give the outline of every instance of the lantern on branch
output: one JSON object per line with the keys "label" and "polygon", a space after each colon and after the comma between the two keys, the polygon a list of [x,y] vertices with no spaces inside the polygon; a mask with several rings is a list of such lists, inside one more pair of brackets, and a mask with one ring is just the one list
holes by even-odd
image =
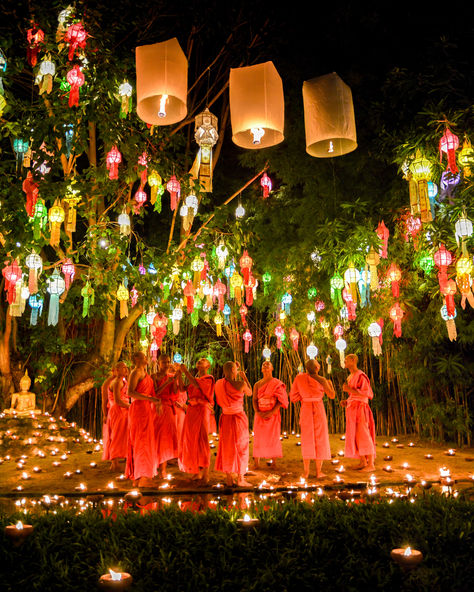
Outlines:
{"label": "lantern on branch", "polygon": [[474,166],[474,150],[469,139],[470,138],[465,137],[462,149],[458,155],[458,160],[463,170],[463,174],[465,178],[471,176],[471,167]]}
{"label": "lantern on branch", "polygon": [[271,274],[269,272],[265,272],[262,276],[262,279],[264,287],[264,295],[267,296],[268,294],[268,287],[271,282],[272,278]]}
{"label": "lantern on branch", "polygon": [[372,348],[374,356],[380,356],[382,353],[381,343],[382,329],[378,322],[372,322],[368,328],[368,334],[371,338],[372,342]]}
{"label": "lantern on branch", "polygon": [[218,260],[218,269],[223,270],[225,267],[226,262],[229,254],[229,252],[227,248],[223,242],[222,242],[217,246],[216,251],[216,256]]}
{"label": "lantern on branch", "polygon": [[199,146],[199,150],[193,168],[197,171],[197,175],[203,191],[208,192],[212,192],[213,163],[212,156],[212,149],[218,139],[218,133],[217,129],[218,121],[217,117],[211,113],[206,106],[206,109],[195,117],[195,138],[196,142]]}
{"label": "lantern on branch", "polygon": [[322,312],[325,308],[326,305],[325,305],[324,301],[320,300],[317,300],[314,305],[315,307],[316,312]]}
{"label": "lantern on branch", "polygon": [[152,170],[148,176],[148,183],[150,187],[150,203],[154,206],[154,210],[160,213],[162,208],[161,198],[164,193],[165,189],[164,185],[162,183],[162,179],[156,170]]}
{"label": "lantern on branch", "polygon": [[217,312],[214,317],[214,322],[216,326],[216,333],[218,337],[222,337],[222,330],[223,318],[221,313]]}
{"label": "lantern on branch", "polygon": [[60,241],[60,231],[61,225],[65,218],[65,212],[60,203],[58,199],[56,199],[53,205],[50,209],[48,213],[48,217],[50,225],[50,246],[58,246]]}
{"label": "lantern on branch", "polygon": [[48,326],[57,326],[59,315],[59,299],[65,290],[65,281],[61,276],[57,267],[47,281],[47,290],[50,295],[50,300],[48,314]]}
{"label": "lantern on branch", "polygon": [[465,241],[472,236],[473,230],[473,226],[471,221],[466,216],[465,211],[461,217],[458,220],[455,225],[455,235],[458,246],[459,246],[459,239],[461,242],[462,252],[464,256],[468,256],[468,254],[466,246]]}
{"label": "lantern on branch", "polygon": [[67,258],[62,266],[62,271],[65,277],[65,290],[68,291],[71,284],[74,278],[75,272],[75,266],[71,259]]}
{"label": "lantern on branch", "polygon": [[411,212],[413,215],[420,214],[422,222],[428,222],[432,221],[431,208],[428,193],[428,181],[430,180],[432,167],[430,161],[417,149],[415,156],[410,165],[409,168],[414,184],[410,184],[410,196]]}
{"label": "lantern on branch", "polygon": [[461,306],[464,310],[466,298],[473,309],[474,307],[474,298],[471,287],[472,281],[473,264],[470,257],[464,255],[459,258],[456,264],[456,281],[460,292],[462,296],[461,301]]}
{"label": "lantern on branch", "polygon": [[397,337],[401,337],[402,335],[401,321],[405,313],[397,301],[391,308],[389,312],[390,319],[391,319],[394,325],[394,329],[393,334]]}
{"label": "lantern on branch", "polygon": [[113,146],[109,152],[107,153],[106,160],[107,169],[109,170],[109,179],[114,180],[118,180],[118,166],[122,160],[122,156],[120,152],[116,146]]}
{"label": "lantern on branch", "polygon": [[9,304],[13,303],[15,299],[15,288],[17,283],[21,281],[22,277],[22,271],[18,264],[17,259],[12,262],[5,262],[5,266],[2,271],[2,275],[4,276],[5,280],[5,284],[4,288],[7,292],[7,300]]}
{"label": "lantern on branch", "polygon": [[75,65],[72,69],[67,72],[66,79],[70,86],[69,97],[68,103],[69,107],[78,106],[79,104],[79,91],[80,87],[84,84],[85,80],[84,75],[79,66],[80,65]]}
{"label": "lantern on branch", "polygon": [[29,149],[29,142],[21,138],[14,138],[13,143],[13,149],[15,153],[16,158],[17,168],[18,170],[19,164],[23,165],[24,160],[25,156]]}
{"label": "lantern on branch", "polygon": [[167,189],[170,194],[170,206],[172,211],[176,210],[178,202],[180,198],[180,194],[181,186],[179,181],[177,180],[175,175],[172,175],[166,186]]}
{"label": "lantern on branch", "polygon": [[74,54],[77,49],[84,49],[86,45],[86,42],[88,34],[85,30],[81,22],[77,22],[69,26],[66,32],[65,36],[65,40],[69,45],[68,60],[72,62],[74,58]]}
{"label": "lantern on branch", "polygon": [[434,259],[432,254],[428,252],[423,252],[418,259],[418,263],[419,267],[423,270],[425,274],[430,275],[435,265]]}
{"label": "lantern on branch", "polygon": [[243,254],[240,259],[239,263],[240,263],[241,272],[243,276],[244,280],[244,284],[248,284],[252,266],[253,265],[253,261],[246,250],[244,250]]}
{"label": "lantern on branch", "polygon": [[218,302],[218,310],[222,312],[224,309],[225,303],[224,298],[227,291],[227,289],[224,283],[219,279],[218,279],[214,285],[213,290],[213,295],[217,298]]}
{"label": "lantern on branch", "polygon": [[343,304],[341,292],[344,286],[344,281],[341,275],[336,271],[330,280],[330,293],[331,299],[333,303],[336,308],[343,306]]}
{"label": "lantern on branch", "polygon": [[239,311],[241,318],[242,324],[245,328],[247,325],[246,317],[248,313],[248,309],[246,305],[244,304],[242,304],[239,309]]}
{"label": "lantern on branch", "polygon": [[268,197],[270,192],[272,189],[272,182],[271,180],[266,173],[267,172],[264,172],[261,178],[260,183],[262,187],[263,191],[263,197],[264,199]]}
{"label": "lantern on branch", "polygon": [[187,98],[187,75],[188,63],[176,37],[166,41],[154,44],[141,46],[136,48],[137,104],[137,115],[148,124],[157,125],[167,125],[179,122],[186,116],[187,110],[186,102]]}
{"label": "lantern on branch", "polygon": [[240,219],[244,217],[246,212],[244,207],[243,207],[241,203],[239,203],[235,211],[235,215],[237,219]]}
{"label": "lantern on branch", "polygon": [[291,304],[293,300],[292,296],[290,293],[286,292],[282,297],[281,302],[282,306],[284,309],[286,315],[290,315],[291,313]]}
{"label": "lantern on branch", "polygon": [[230,279],[230,287],[231,289],[230,294],[231,298],[235,298],[240,307],[242,296],[243,279],[237,271],[235,271]]}
{"label": "lantern on branch", "polygon": [[285,335],[283,327],[279,325],[275,328],[274,333],[275,334],[277,341],[277,349],[281,349],[283,340]]}
{"label": "lantern on branch", "polygon": [[121,235],[124,236],[129,236],[131,232],[131,227],[130,218],[126,211],[126,207],[124,205],[122,212],[119,216],[117,222],[119,225],[119,230]]}
{"label": "lantern on branch", "polygon": [[140,339],[143,340],[146,338],[146,334],[149,327],[145,312],[139,318],[137,323],[141,334]]}
{"label": "lantern on branch", "polygon": [[39,190],[39,186],[33,179],[31,171],[27,172],[27,176],[23,182],[22,187],[23,190],[26,194],[26,211],[29,217],[33,217],[36,203],[38,198]]}
{"label": "lantern on branch", "polygon": [[271,358],[271,350],[266,343],[262,351],[262,357],[267,361],[269,361]]}
{"label": "lantern on branch", "polygon": [[27,41],[28,45],[27,50],[27,60],[30,66],[33,67],[37,64],[37,58],[40,44],[44,41],[44,33],[39,27],[37,23],[32,23],[32,27],[27,30]]}
{"label": "lantern on branch", "polygon": [[379,254],[381,258],[387,258],[388,254],[387,252],[388,248],[389,229],[385,226],[383,219],[378,225],[376,233],[381,243]]}
{"label": "lantern on branch", "polygon": [[268,62],[245,67],[230,69],[229,93],[232,133],[232,139],[234,143],[243,148],[252,149],[264,148],[278,144],[284,139],[283,131],[284,125],[284,98],[282,81],[273,63]]}
{"label": "lantern on branch", "polygon": [[306,353],[309,359],[314,359],[317,357],[318,353],[318,348],[313,344],[315,343],[311,342],[306,349]]}
{"label": "lantern on branch", "polygon": [[182,320],[183,316],[183,311],[181,307],[178,306],[172,310],[172,315],[173,334],[177,335],[179,334],[180,326],[180,321]]}
{"label": "lantern on branch", "polygon": [[411,237],[413,241],[416,249],[416,238],[422,227],[421,219],[418,216],[408,215],[405,220],[406,231],[405,238],[406,242],[408,242],[408,238]]}
{"label": "lantern on branch", "polygon": [[245,353],[249,353],[250,345],[250,344],[252,340],[252,336],[251,332],[247,329],[244,333],[242,337],[242,338],[245,343]]}
{"label": "lantern on branch", "polygon": [[247,284],[245,284],[245,299],[246,303],[248,306],[252,306],[254,298],[254,294],[256,294],[256,289],[258,285],[258,282],[256,278],[251,274],[250,273],[249,279]]}
{"label": "lantern on branch", "polygon": [[373,247],[371,247],[368,254],[366,258],[366,263],[368,264],[370,273],[370,288],[375,291],[379,286],[377,270],[377,267],[380,261],[380,256]]}
{"label": "lantern on branch", "polygon": [[449,279],[445,284],[441,290],[441,292],[445,297],[445,303],[447,310],[448,316],[453,316],[455,312],[455,308],[454,295],[456,293],[457,289],[456,283],[453,279]]}
{"label": "lantern on branch", "polygon": [[393,262],[388,269],[386,274],[387,278],[391,285],[392,294],[395,298],[399,298],[399,283],[401,279],[401,271],[399,267]]}
{"label": "lantern on branch", "polygon": [[137,290],[134,285],[130,291],[130,296],[132,308],[135,307],[138,301],[139,295]]}
{"label": "lantern on branch", "polygon": [[299,332],[294,328],[292,328],[289,335],[294,351],[298,351],[299,342],[300,336]]}
{"label": "lantern on branch", "polygon": [[147,196],[146,192],[141,189],[138,189],[135,194],[134,197],[135,204],[134,205],[134,212],[135,214],[139,214],[142,207],[143,207],[147,200]]}
{"label": "lantern on branch", "polygon": [[335,346],[338,351],[339,351],[340,363],[341,368],[345,368],[345,349],[347,348],[347,344],[345,340],[341,337],[335,342]]}
{"label": "lantern on branch", "polygon": [[88,279],[85,284],[81,290],[81,295],[83,299],[83,304],[82,317],[84,318],[88,317],[90,306],[94,305],[95,296],[95,292],[90,283]]}
{"label": "lantern on branch", "polygon": [[39,197],[34,207],[33,224],[33,235],[35,240],[39,240],[41,237],[41,231],[45,229],[48,217],[47,210],[43,200]]}
{"label": "lantern on branch", "polygon": [[30,296],[28,302],[30,306],[31,310],[30,319],[30,325],[35,326],[37,325],[37,321],[39,316],[41,316],[44,302],[43,298],[39,294],[35,294]]}
{"label": "lantern on branch", "polygon": [[197,290],[199,287],[201,280],[201,274],[205,266],[204,262],[200,256],[196,256],[193,260],[191,264],[191,270],[194,272],[193,281],[194,288]]}
{"label": "lantern on branch", "polygon": [[351,262],[348,268],[344,274],[344,279],[346,287],[350,290],[353,302],[356,303],[357,301],[357,287],[360,277],[359,271],[358,271]]}
{"label": "lantern on branch", "polygon": [[120,84],[118,90],[118,94],[120,98],[121,104],[119,117],[122,119],[125,119],[132,108],[132,94],[133,90],[131,84],[126,80]]}
{"label": "lantern on branch", "polygon": [[194,308],[194,295],[196,290],[195,289],[190,279],[189,279],[184,288],[183,293],[186,298],[187,312],[187,314],[191,314]]}
{"label": "lantern on branch", "polygon": [[438,269],[438,277],[440,289],[441,291],[445,285],[447,281],[447,271],[449,266],[452,262],[452,255],[445,247],[442,243],[434,255],[434,262]]}
{"label": "lantern on branch", "polygon": [[458,173],[458,168],[456,162],[456,151],[459,146],[459,139],[456,135],[451,132],[449,128],[447,128],[440,140],[439,146],[440,160],[441,163],[443,158],[443,153],[447,153],[447,166],[446,170],[454,174]]}
{"label": "lantern on branch", "polygon": [[355,120],[351,90],[334,71],[333,73],[311,79],[303,83],[303,95],[306,141],[306,152],[315,157],[324,158],[344,155],[356,149],[357,143]]}
{"label": "lantern on branch", "polygon": [[0,49],[0,96],[3,96],[4,92],[4,90],[2,76],[6,71],[7,67],[7,60],[5,55],[1,48]]}
{"label": "lantern on branch", "polygon": [[30,294],[36,294],[38,291],[38,286],[37,282],[42,270],[42,265],[43,261],[40,255],[33,250],[32,253],[27,256],[25,260],[25,264],[29,271],[28,285]]}
{"label": "lantern on branch", "polygon": [[440,310],[441,317],[445,321],[449,340],[454,342],[457,338],[457,332],[455,323],[455,319],[457,315],[456,310],[453,311],[452,314],[449,313],[446,305],[443,305]]}
{"label": "lantern on branch", "polygon": [[68,186],[66,195],[64,200],[68,206],[67,211],[65,217],[65,228],[66,232],[75,232],[76,230],[77,213],[76,208],[79,203],[81,198],[79,194],[79,190],[73,188],[75,181],[72,181],[70,185]]}
{"label": "lantern on branch", "polygon": [[116,294],[117,300],[119,301],[120,313],[120,317],[121,319],[128,316],[128,307],[127,303],[129,298],[129,292],[127,288],[123,282],[122,282],[119,287]]}
{"label": "lantern on branch", "polygon": [[231,309],[228,303],[226,303],[223,310],[224,318],[225,325],[228,326],[230,325],[230,321]]}
{"label": "lantern on branch", "polygon": [[53,84],[53,78],[56,72],[56,68],[55,64],[51,60],[51,56],[48,54],[41,62],[38,73],[34,82],[39,85],[39,93],[40,95],[44,93],[49,94],[51,93]]}
{"label": "lantern on branch", "polygon": [[351,291],[346,286],[342,292],[342,296],[346,306],[347,312],[347,318],[350,322],[356,319],[356,302],[354,302]]}
{"label": "lantern on branch", "polygon": [[166,334],[167,330],[167,323],[168,323],[166,315],[157,314],[154,319],[153,323],[155,327],[155,340],[159,348],[161,348],[163,339]]}

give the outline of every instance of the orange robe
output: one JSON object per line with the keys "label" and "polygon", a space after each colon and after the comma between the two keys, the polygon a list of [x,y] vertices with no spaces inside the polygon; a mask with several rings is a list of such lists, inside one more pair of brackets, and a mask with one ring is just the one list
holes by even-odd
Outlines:
{"label": "orange robe", "polygon": [[[119,406],[115,402],[113,391],[109,389],[112,394],[112,404],[109,408],[107,418],[105,433],[103,460],[112,460],[118,458],[126,458],[128,449],[128,409]],[[128,403],[127,386],[127,381],[123,378],[123,385],[120,394],[120,398],[124,403]]]}
{"label": "orange robe", "polygon": [[222,408],[222,412],[219,423],[219,443],[215,466],[215,470],[230,473],[236,473],[242,475],[247,471],[249,458],[249,440],[248,419],[243,408],[244,393],[235,389],[226,379],[222,378],[216,382],[215,391],[217,403]]}
{"label": "orange robe", "polygon": [[376,455],[375,442],[375,425],[373,415],[368,403],[369,399],[373,399],[373,393],[369,379],[363,371],[357,370],[354,374],[350,374],[348,381],[348,385],[359,392],[358,396],[351,393],[347,401],[346,414],[345,457],[352,458],[356,458],[366,455]]}
{"label": "orange robe", "polygon": [[[263,418],[255,413],[254,424],[253,456],[257,458],[274,458],[283,456],[281,440],[280,441],[281,422],[280,409],[275,414],[267,418]],[[257,394],[257,406],[259,411],[264,412],[273,409],[278,402],[285,408],[289,407],[288,397],[284,383],[273,377],[271,380],[259,388]]]}
{"label": "orange robe", "polygon": [[[172,388],[171,382],[157,397],[162,401],[162,412],[160,414],[155,411],[154,419],[155,439],[157,459],[157,464],[159,465],[167,461],[178,457],[178,445],[176,421],[176,409],[174,404],[178,397],[178,393],[173,393]],[[160,379],[155,378],[156,384],[156,391],[169,377],[165,376]]]}
{"label": "orange robe", "polygon": [[189,403],[184,422],[181,440],[180,467],[182,471],[190,473],[198,473],[201,467],[210,467],[210,450],[208,438],[208,432],[209,418],[214,400],[214,389],[215,385],[214,378],[210,375],[195,378],[200,386],[199,390],[192,382],[188,387],[188,391]]}
{"label": "orange robe", "polygon": [[307,373],[296,375],[290,391],[290,400],[293,402],[301,401],[300,417],[301,435],[301,446],[303,459],[330,460],[331,456],[326,413],[323,401],[324,391],[322,385]]}
{"label": "orange robe", "polygon": [[177,433],[178,449],[178,459],[180,458],[181,448],[182,431],[187,411],[187,400],[188,396],[186,391],[179,391],[177,399],[174,404],[175,406],[175,417]]}
{"label": "orange robe", "polygon": [[103,451],[102,460],[112,460],[112,457],[110,455],[109,446],[110,442],[108,421],[110,409],[115,402],[114,397],[113,391],[109,388],[107,390],[107,417],[105,423],[103,424],[102,431]]}
{"label": "orange robe", "polygon": [[[142,477],[153,478],[156,472],[156,457],[153,415],[153,404],[144,400],[132,399],[128,414],[128,434],[129,438],[127,460],[125,474],[126,478],[135,480]],[[137,384],[136,391],[151,398],[154,397],[153,379],[147,373],[144,378]]]}

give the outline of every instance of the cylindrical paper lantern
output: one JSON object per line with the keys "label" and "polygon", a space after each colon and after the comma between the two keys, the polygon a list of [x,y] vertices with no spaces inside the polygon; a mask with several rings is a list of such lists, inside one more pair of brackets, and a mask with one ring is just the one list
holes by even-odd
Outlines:
{"label": "cylindrical paper lantern", "polygon": [[187,70],[188,66],[187,59],[176,38],[150,45],[136,47],[137,103],[137,114],[146,123],[156,125],[169,125],[180,121],[186,116],[187,110],[186,100],[187,96]]}
{"label": "cylindrical paper lantern", "polygon": [[303,82],[303,96],[305,120],[306,144],[306,152],[315,157],[324,158],[344,155],[354,150],[357,146],[355,119],[351,90],[335,72]]}
{"label": "cylindrical paper lantern", "polygon": [[231,69],[229,84],[231,118],[232,128],[232,139],[234,143],[243,148],[264,148],[278,144],[284,139],[284,98],[282,81],[273,63],[269,61],[264,63],[246,67]]}

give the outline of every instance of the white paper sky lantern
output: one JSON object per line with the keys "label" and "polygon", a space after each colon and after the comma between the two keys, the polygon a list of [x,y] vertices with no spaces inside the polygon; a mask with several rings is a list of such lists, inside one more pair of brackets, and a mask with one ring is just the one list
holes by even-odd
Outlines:
{"label": "white paper sky lantern", "polygon": [[136,47],[137,101],[137,114],[146,123],[156,125],[169,125],[180,121],[187,115],[187,75],[188,63],[176,37],[166,41],[150,45]]}
{"label": "white paper sky lantern", "polygon": [[232,141],[240,147],[253,149],[269,147],[280,143],[284,138],[284,98],[282,81],[273,63],[269,61],[264,63],[246,67],[231,69],[229,84],[231,118],[232,128]]}
{"label": "white paper sky lantern", "polygon": [[308,80],[303,83],[303,96],[305,120],[306,142],[306,152],[315,157],[324,158],[344,155],[354,150],[357,146],[357,141],[354,111],[350,87],[344,83],[336,72]]}

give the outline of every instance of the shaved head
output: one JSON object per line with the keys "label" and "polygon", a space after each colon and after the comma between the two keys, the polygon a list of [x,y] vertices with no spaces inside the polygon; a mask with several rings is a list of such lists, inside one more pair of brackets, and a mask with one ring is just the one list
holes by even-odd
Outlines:
{"label": "shaved head", "polygon": [[358,356],[354,353],[352,353],[345,356],[345,359],[353,360],[357,365],[358,362]]}
{"label": "shaved head", "polygon": [[311,359],[306,361],[305,367],[307,372],[310,373],[317,373],[320,367],[319,363],[314,359]]}

